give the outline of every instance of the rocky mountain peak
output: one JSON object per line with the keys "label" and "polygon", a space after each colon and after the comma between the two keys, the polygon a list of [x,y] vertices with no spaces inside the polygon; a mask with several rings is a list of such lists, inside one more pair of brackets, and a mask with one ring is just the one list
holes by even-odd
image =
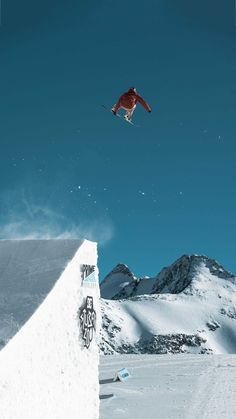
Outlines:
{"label": "rocky mountain peak", "polygon": [[203,255],[194,254],[190,255],[185,254],[168,267],[163,268],[159,274],[152,278],[144,277],[140,278],[136,278],[127,265],[120,263],[108,274],[101,285],[101,293],[103,298],[122,299],[145,294],[160,294],[167,293],[178,294],[189,288],[193,280],[198,278],[201,273],[205,275],[208,271],[209,277],[212,275],[219,278],[234,281],[236,280],[233,274],[224,269],[225,268],[215,260]]}
{"label": "rocky mountain peak", "polygon": [[118,263],[112,271],[108,274],[106,278],[111,275],[116,274],[121,274],[130,276],[131,278],[135,278],[134,275],[126,264],[120,263]]}
{"label": "rocky mountain peak", "polygon": [[184,255],[181,257],[169,267],[164,269],[157,275],[155,283],[152,289],[152,294],[161,293],[170,293],[177,294],[185,290],[191,283],[194,278],[199,274],[202,269],[207,268],[210,274],[214,275],[219,278],[226,279],[232,279],[234,278],[233,274],[225,270],[216,260],[208,258],[207,256],[194,254],[192,255]]}
{"label": "rocky mountain peak", "polygon": [[100,285],[101,295],[104,298],[113,299],[113,298],[121,293],[123,289],[127,288],[129,285],[135,283],[136,279],[136,278],[127,265],[120,263],[118,264],[117,264],[115,268],[108,274]]}

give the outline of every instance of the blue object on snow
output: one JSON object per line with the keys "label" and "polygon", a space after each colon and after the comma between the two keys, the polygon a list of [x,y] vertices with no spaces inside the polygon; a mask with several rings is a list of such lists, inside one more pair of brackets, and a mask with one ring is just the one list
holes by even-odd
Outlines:
{"label": "blue object on snow", "polygon": [[129,378],[131,377],[129,371],[125,368],[123,368],[118,371],[117,372],[115,376],[114,381],[120,381],[124,382],[125,381]]}

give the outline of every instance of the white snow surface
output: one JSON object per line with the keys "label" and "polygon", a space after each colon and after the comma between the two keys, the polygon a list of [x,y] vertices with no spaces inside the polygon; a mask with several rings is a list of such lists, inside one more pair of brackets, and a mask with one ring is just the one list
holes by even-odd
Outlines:
{"label": "white snow surface", "polygon": [[[17,282],[18,278],[25,279],[35,289],[45,291],[44,285],[49,283],[54,285],[43,302],[18,332],[0,352],[0,419],[40,419],[44,418],[63,419],[76,419],[80,418],[95,419],[99,417],[98,349],[96,338],[91,342],[89,349],[84,348],[79,323],[78,312],[87,295],[92,296],[94,301],[94,308],[97,314],[97,330],[99,330],[100,310],[98,286],[89,287],[82,284],[80,265],[85,264],[96,265],[97,259],[96,244],[88,241],[49,241],[30,243],[6,243],[8,250],[1,259],[1,267],[5,258],[5,268],[8,274],[1,268],[1,276],[9,279],[4,285],[4,290],[10,290],[14,295],[14,284],[17,293],[21,291],[21,284]],[[26,260],[29,256],[29,267],[34,266],[33,273],[27,271],[27,264],[21,269],[20,260]],[[28,245],[29,254],[24,253]],[[21,276],[23,272],[27,272],[25,276]],[[45,256],[41,258],[39,252]],[[47,252],[43,250],[46,245]],[[46,278],[41,274],[46,273]],[[71,256],[71,261],[67,263]]]}
{"label": "white snow surface", "polygon": [[184,344],[180,345],[179,352],[200,353],[231,354],[236,353],[236,282],[234,277],[220,277],[213,274],[205,263],[199,263],[192,279],[188,286],[182,292],[176,293],[146,294],[120,300],[112,300],[102,299],[103,326],[100,346],[103,353],[107,354],[122,353],[170,353],[175,351],[168,342],[160,345],[156,343],[160,337],[174,341],[176,336],[184,335],[196,338],[201,340],[200,344],[188,345]]}
{"label": "white snow surface", "polygon": [[[235,419],[236,415],[236,355],[196,355],[182,354],[180,355],[135,355],[101,356],[100,367],[100,419],[152,419],[156,418],[167,419]],[[126,382],[112,382],[116,372],[123,367],[127,368],[131,376]]]}
{"label": "white snow surface", "polygon": [[34,312],[51,290],[69,262],[73,257],[82,243],[82,240],[0,240],[0,349],[8,342],[29,318]]}

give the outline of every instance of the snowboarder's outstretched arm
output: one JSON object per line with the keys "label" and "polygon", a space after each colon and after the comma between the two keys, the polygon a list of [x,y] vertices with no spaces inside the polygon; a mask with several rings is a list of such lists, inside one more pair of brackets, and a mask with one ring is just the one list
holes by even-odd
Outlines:
{"label": "snowboarder's outstretched arm", "polygon": [[120,97],[117,103],[113,106],[112,111],[115,115],[116,114],[120,108],[121,106],[121,97]]}
{"label": "snowboarder's outstretched arm", "polygon": [[151,112],[151,109],[147,102],[139,95],[137,93],[136,97],[138,102],[149,112]]}

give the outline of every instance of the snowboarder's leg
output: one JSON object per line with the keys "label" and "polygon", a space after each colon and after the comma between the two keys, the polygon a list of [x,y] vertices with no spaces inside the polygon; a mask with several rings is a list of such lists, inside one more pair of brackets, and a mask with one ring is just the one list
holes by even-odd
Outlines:
{"label": "snowboarder's leg", "polygon": [[126,113],[124,117],[130,121],[131,121],[133,113],[136,107],[136,105],[133,105],[135,106],[131,109],[126,109]]}

